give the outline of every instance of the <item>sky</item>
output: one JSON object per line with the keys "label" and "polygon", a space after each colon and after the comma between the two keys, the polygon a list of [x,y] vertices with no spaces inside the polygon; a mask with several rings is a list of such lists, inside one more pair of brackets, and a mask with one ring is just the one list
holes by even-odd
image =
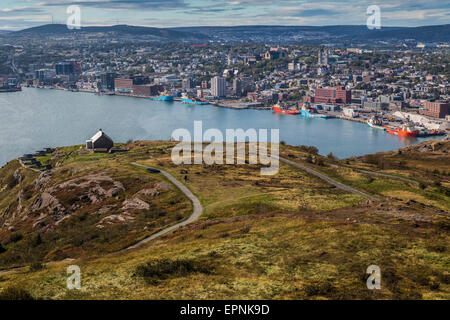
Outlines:
{"label": "sky", "polygon": [[339,1],[331,0],[319,0],[313,1],[299,0],[116,0],[0,0],[0,30],[19,30],[30,27],[51,23],[66,23],[68,17],[67,8],[71,5],[79,5],[81,12],[81,26],[111,25],[122,24],[161,27],[198,26],[267,25],[365,25],[368,16],[366,12],[369,5],[379,5],[381,13],[381,26],[416,26],[446,24],[450,24],[450,0],[343,0]]}

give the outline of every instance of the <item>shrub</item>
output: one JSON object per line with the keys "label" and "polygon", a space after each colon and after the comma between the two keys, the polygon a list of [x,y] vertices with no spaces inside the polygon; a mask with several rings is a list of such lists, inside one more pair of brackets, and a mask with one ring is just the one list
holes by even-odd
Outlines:
{"label": "shrub", "polygon": [[26,290],[22,288],[14,287],[8,287],[4,289],[3,289],[0,294],[0,300],[35,300],[35,298]]}
{"label": "shrub", "polygon": [[35,237],[33,237],[31,245],[34,247],[36,247],[40,245],[41,243],[42,245],[42,239],[40,233],[37,233]]}
{"label": "shrub", "polygon": [[241,233],[246,234],[250,232],[251,227],[248,225],[244,226],[241,230]]}
{"label": "shrub", "polygon": [[10,236],[10,241],[15,243],[16,242],[17,242],[23,239],[23,235],[20,233],[12,233]]}
{"label": "shrub", "polygon": [[320,166],[324,166],[325,165],[324,161],[320,158],[317,158],[316,160],[316,164]]}
{"label": "shrub", "polygon": [[322,296],[331,298],[336,292],[336,289],[331,283],[327,282],[315,282],[304,287],[304,290],[307,296]]}
{"label": "shrub", "polygon": [[32,272],[41,270],[46,266],[39,261],[35,261],[37,262],[33,262],[30,266],[30,271],[32,271]]}
{"label": "shrub", "polygon": [[312,146],[307,146],[301,145],[303,146],[299,146],[299,149],[305,152],[315,155],[317,155],[319,151],[316,147]]}
{"label": "shrub", "polygon": [[11,175],[7,177],[6,177],[5,181],[4,181],[8,188],[11,189],[15,187],[18,183],[17,179],[12,175]]}
{"label": "shrub", "polygon": [[150,284],[156,284],[165,279],[185,276],[189,274],[196,273],[211,274],[214,270],[214,268],[210,261],[205,260],[183,259],[169,260],[171,259],[156,259],[136,267],[134,274],[134,276],[140,277]]}

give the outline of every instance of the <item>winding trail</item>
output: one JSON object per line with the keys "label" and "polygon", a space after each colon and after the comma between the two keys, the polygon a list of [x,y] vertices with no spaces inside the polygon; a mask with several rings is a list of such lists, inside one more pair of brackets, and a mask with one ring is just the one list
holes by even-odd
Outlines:
{"label": "winding trail", "polygon": [[[363,196],[364,197],[371,200],[379,200],[379,199],[363,192],[341,183],[313,169],[293,161],[280,157],[278,157],[279,160],[292,166],[305,171],[331,184],[342,190]],[[271,156],[274,157],[276,156]]]}
{"label": "winding trail", "polygon": [[419,182],[414,180],[403,177],[391,175],[389,174],[371,171],[360,169],[354,169],[354,170],[371,175],[381,176],[393,179],[402,181],[413,184],[417,185],[421,184]]}
{"label": "winding trail", "polygon": [[132,162],[131,164],[137,166],[142,167],[148,169],[154,169],[159,170],[162,175],[163,175],[177,187],[192,201],[193,205],[193,212],[189,218],[181,222],[166,228],[140,241],[133,245],[121,250],[121,252],[132,249],[134,249],[154,239],[171,231],[180,227],[191,223],[198,219],[201,216],[203,209],[199,200],[187,187],[169,173],[160,169]]}

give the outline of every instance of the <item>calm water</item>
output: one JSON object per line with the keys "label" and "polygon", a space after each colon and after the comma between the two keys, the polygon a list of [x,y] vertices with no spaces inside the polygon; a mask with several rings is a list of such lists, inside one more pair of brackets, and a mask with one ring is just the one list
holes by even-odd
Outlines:
{"label": "calm water", "polygon": [[193,120],[203,120],[203,130],[210,128],[219,128],[224,134],[226,128],[280,128],[280,140],[293,145],[315,145],[322,155],[331,152],[340,158],[395,149],[419,142],[423,139],[400,138],[371,128],[364,124],[337,119],[304,119],[298,116],[273,114],[272,111],[242,110],[235,110],[211,106],[199,106],[187,105],[176,102],[168,103],[136,98],[113,96],[99,96],[88,93],[77,93],[55,90],[24,88],[22,92],[12,93],[0,93],[0,165],[25,153],[33,152],[44,147],[49,147],[82,144],[101,127],[115,142],[124,142],[129,139],[142,140],[169,139],[173,130],[177,128],[186,128],[193,131]]}

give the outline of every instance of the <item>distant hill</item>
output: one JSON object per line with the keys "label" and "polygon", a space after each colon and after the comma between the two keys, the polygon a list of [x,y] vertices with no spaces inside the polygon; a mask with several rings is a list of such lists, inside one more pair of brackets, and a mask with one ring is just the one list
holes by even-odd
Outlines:
{"label": "distant hill", "polygon": [[317,40],[334,39],[362,42],[377,40],[391,40],[398,41],[406,39],[413,39],[417,41],[421,41],[450,42],[450,25],[446,25],[415,27],[382,27],[381,29],[370,30],[364,25],[338,25],[334,26],[242,26],[220,27],[210,27],[206,26],[200,27],[187,27],[173,28],[172,30],[184,32],[193,32],[213,36],[217,38],[237,38],[241,37],[244,40],[255,39],[267,36],[291,39],[295,39],[296,36],[306,37],[311,36],[317,36]]}
{"label": "distant hill", "polygon": [[83,27],[80,29],[68,29],[65,24],[48,24],[40,26],[26,29],[10,33],[9,36],[25,36],[29,35],[42,36],[62,36],[74,34],[87,34],[106,33],[112,36],[124,36],[128,35],[141,36],[149,36],[155,38],[170,40],[181,39],[204,39],[206,35],[184,32],[170,29],[124,25],[106,26],[101,26]]}
{"label": "distant hill", "polygon": [[450,24],[445,25],[414,27],[383,27],[378,30],[370,30],[364,25],[309,26],[269,26],[265,25],[253,26],[209,26],[162,28],[123,25],[107,26],[85,27],[78,30],[70,30],[63,24],[49,24],[18,31],[0,35],[17,37],[30,35],[39,37],[58,36],[64,36],[80,34],[107,34],[110,38],[131,36],[157,40],[182,40],[191,41],[212,39],[230,41],[283,42],[301,41],[310,42],[352,42],[367,43],[375,41],[400,41],[408,39],[424,42],[450,42]]}
{"label": "distant hill", "polygon": [[386,30],[382,29],[378,32],[374,33],[367,33],[366,35],[367,39],[386,40],[391,39],[395,39],[399,40],[404,39],[413,39],[417,41],[430,42],[450,42],[450,23],[445,25],[427,26],[408,28],[402,28],[394,30]]}
{"label": "distant hill", "polygon": [[[171,28],[174,30],[184,32],[193,32],[209,34],[216,32],[222,33],[225,32],[242,32],[246,33],[255,32],[273,33],[296,32],[320,32],[343,36],[347,35],[364,34],[371,32],[365,25],[345,25],[323,26],[293,26],[271,25],[257,25],[255,26],[209,26],[187,27],[183,27]],[[396,30],[409,29],[404,27],[387,27],[383,30]],[[377,29],[375,32],[379,32]]]}

